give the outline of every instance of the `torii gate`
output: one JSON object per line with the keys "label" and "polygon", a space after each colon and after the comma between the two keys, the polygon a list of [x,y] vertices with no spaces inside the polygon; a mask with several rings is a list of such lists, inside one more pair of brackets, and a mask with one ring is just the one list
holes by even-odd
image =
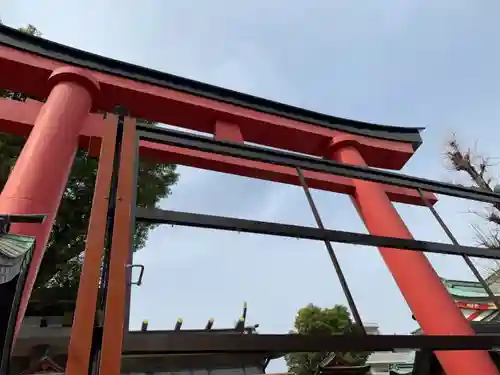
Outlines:
{"label": "torii gate", "polygon": [[[24,103],[5,100],[0,101],[0,131],[30,136],[0,196],[0,212],[11,214],[48,214],[44,224],[14,224],[11,231],[36,236],[37,244],[20,304],[15,331],[19,330],[59,203],[67,182],[77,147],[85,147],[100,158],[99,171],[66,372],[72,375],[87,375],[94,327],[101,257],[104,250],[105,220],[111,195],[109,188],[113,177],[113,161],[119,154],[120,166],[117,177],[115,220],[102,342],[100,370],[113,375],[119,375],[123,339],[127,306],[130,250],[130,237],[122,234],[129,232],[135,216],[134,178],[137,147],[140,155],[164,163],[173,163],[281,182],[311,187],[349,195],[371,235],[350,234],[349,240],[340,232],[320,229],[296,227],[291,229],[277,224],[215,219],[213,217],[144,211],[139,213],[140,219],[226,229],[237,228],[262,233],[290,235],[292,229],[300,236],[322,240],[378,244],[382,256],[418,322],[427,335],[455,335],[465,342],[474,332],[448,294],[430,263],[422,252],[396,249],[401,248],[415,250],[424,246],[426,251],[441,251],[485,256],[493,254],[449,245],[415,241],[391,202],[400,202],[417,205],[430,205],[436,202],[435,192],[498,203],[500,195],[379,171],[368,167],[400,170],[421,144],[420,128],[402,128],[365,123],[324,115],[193,81],[98,56],[24,34],[0,25],[0,87],[47,99],[44,104],[29,100]],[[435,353],[448,375],[494,375],[498,372],[485,350],[443,351]],[[111,111],[118,105],[128,109],[127,115],[214,134],[212,140],[136,124],[133,117],[109,115],[105,118],[93,110]],[[297,156],[246,146],[245,141],[312,156]],[[443,346],[429,344],[431,348],[465,349],[449,341]],[[471,348],[488,348],[476,340]],[[306,346],[292,346],[306,352]]]}

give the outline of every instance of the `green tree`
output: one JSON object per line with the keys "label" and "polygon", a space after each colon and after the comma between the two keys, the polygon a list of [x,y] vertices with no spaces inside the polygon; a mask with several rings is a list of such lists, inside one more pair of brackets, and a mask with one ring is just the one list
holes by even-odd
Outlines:
{"label": "green tree", "polygon": [[[347,308],[342,305],[336,305],[332,308],[321,308],[312,304],[309,304],[298,311],[294,324],[294,329],[290,333],[307,334],[326,334],[333,335],[359,333],[356,326],[353,322]],[[314,375],[322,361],[323,361],[332,354],[328,352],[321,352],[317,353],[293,353],[289,354],[285,357],[289,372],[292,372],[298,375]],[[334,353],[338,361],[355,366],[365,364],[370,353]]]}
{"label": "green tree", "polygon": [[[89,156],[87,150],[79,150],[76,156],[66,190],[65,190],[42,263],[38,275],[33,296],[36,300],[54,299],[73,300],[76,296],[82,262],[98,164],[98,160]],[[140,159],[137,196],[137,204],[142,207],[154,207],[160,200],[169,196],[171,192],[171,187],[179,180],[175,165],[157,164]],[[0,188],[4,186],[26,139],[23,137],[0,133]],[[142,248],[145,244],[148,233],[155,225],[138,223],[134,235],[134,251]],[[17,93],[3,88],[0,92],[1,97],[13,100],[25,101],[27,96],[22,93]],[[19,30],[41,38],[41,33],[32,25]]]}

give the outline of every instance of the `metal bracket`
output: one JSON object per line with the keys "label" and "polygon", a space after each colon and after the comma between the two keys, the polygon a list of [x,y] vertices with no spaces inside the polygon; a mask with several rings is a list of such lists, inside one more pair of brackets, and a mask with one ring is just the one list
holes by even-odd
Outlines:
{"label": "metal bracket", "polygon": [[9,232],[11,223],[10,215],[0,215],[0,233],[1,235],[10,233]]}
{"label": "metal bracket", "polygon": [[136,282],[132,281],[131,280],[130,285],[134,285],[141,286],[145,268],[144,265],[140,264],[127,264],[126,267],[131,269],[132,270],[134,268],[139,268],[140,270],[139,276]]}
{"label": "metal bracket", "polygon": [[8,234],[12,223],[43,223],[47,215],[41,215],[25,214],[27,215],[19,214],[0,214],[0,235]]}

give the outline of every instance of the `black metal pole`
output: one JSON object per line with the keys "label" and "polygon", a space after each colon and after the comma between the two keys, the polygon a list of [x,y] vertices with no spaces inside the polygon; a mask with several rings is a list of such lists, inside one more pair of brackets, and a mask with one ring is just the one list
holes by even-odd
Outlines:
{"label": "black metal pole", "polygon": [[[500,298],[495,295],[489,286],[473,263],[471,259],[466,255],[462,255],[462,257],[474,275],[485,290],[488,295],[493,301],[498,310],[500,308]],[[456,238],[440,216],[436,210],[425,196],[422,190],[419,187],[418,191],[422,200],[439,224],[454,245],[460,246],[460,245]]]}
{"label": "black metal pole", "polygon": [[[354,320],[361,330],[363,334],[367,334],[361,319],[360,315],[349,287],[333,248],[329,241],[324,241],[324,243],[332,262],[344,293],[353,316]],[[316,206],[300,167],[296,167],[299,179],[304,191],[310,207],[318,227],[321,229],[325,229],[319,213]]]}
{"label": "black metal pole", "polygon": [[[137,136],[135,143],[135,149],[134,164],[133,187],[134,185],[132,200],[131,204],[133,212],[131,223],[131,235],[134,236],[136,229],[136,211],[137,203],[138,183],[140,171],[139,141],[139,139]],[[126,296],[125,321],[124,328],[125,332],[128,332],[130,321],[131,288],[133,284],[132,279],[132,271],[134,267],[133,262],[133,248],[131,247],[129,252],[129,256],[128,263],[131,267],[127,267],[127,274],[126,279],[127,283],[126,292]],[[136,265],[141,268],[138,282],[140,286],[140,284],[144,270],[144,267],[140,265]],[[137,125],[137,118],[136,123]]]}

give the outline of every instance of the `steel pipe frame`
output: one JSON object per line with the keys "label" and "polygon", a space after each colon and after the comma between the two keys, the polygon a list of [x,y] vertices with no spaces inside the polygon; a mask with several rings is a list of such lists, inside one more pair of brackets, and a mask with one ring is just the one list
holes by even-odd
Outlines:
{"label": "steel pipe frame", "polygon": [[124,339],[124,354],[146,354],[227,353],[260,353],[321,352],[327,351],[336,352],[348,352],[392,351],[394,348],[436,350],[469,350],[490,349],[500,347],[500,335],[461,336],[389,335],[309,335],[287,334],[249,334],[243,335],[203,333],[186,334],[173,332],[166,334],[160,331],[145,332],[131,332]]}
{"label": "steel pipe frame", "polygon": [[[211,145],[208,149],[206,144],[200,143],[194,146],[184,139],[181,143],[176,143],[178,145],[190,148],[201,149],[228,155],[237,156],[254,160],[260,160],[283,165],[290,165],[307,169],[332,173],[347,177],[358,178],[389,184],[408,187],[415,189],[419,188],[425,190],[465,198],[479,200],[491,203],[496,203],[500,201],[500,195],[496,194],[488,194],[483,192],[428,180],[420,179],[377,170],[372,170],[368,168],[364,168],[348,166],[336,163],[320,161],[316,159],[308,157],[291,157],[296,159],[295,162],[289,160],[290,156],[283,153],[274,155],[274,161],[269,158],[269,151],[267,155],[263,155],[261,149],[259,154],[252,153],[252,149],[248,150],[248,146],[246,146],[246,156],[242,154],[242,150],[232,148],[228,149],[226,141],[216,145]],[[37,79],[42,78],[50,70],[59,64],[56,60],[72,63],[76,65],[82,65],[82,60],[74,60],[74,55],[68,60],[64,53],[72,50],[63,46],[58,46],[53,43],[24,36],[14,35],[16,33],[2,28],[2,36],[0,43],[4,45],[47,57],[53,60],[49,63],[45,62],[35,67],[37,70]],[[107,61],[119,66],[111,73],[117,76],[127,76],[122,70],[126,64],[110,61]],[[455,337],[453,338],[445,338],[445,340],[460,340],[462,343],[467,342],[472,343],[477,341],[470,340],[478,338],[464,337]],[[287,347],[292,351],[303,351],[308,349],[301,344]],[[124,251],[130,249],[117,249],[116,252],[120,252],[118,265],[125,262]],[[257,98],[254,108],[258,111],[262,109],[261,105],[266,105],[263,101]],[[129,223],[131,221],[129,213],[125,212],[125,208],[121,210],[126,216],[121,223]],[[128,207],[133,201],[131,194],[127,194],[127,201],[121,206]],[[230,90],[226,90],[222,96],[215,97],[216,101],[229,101],[223,96],[228,94]],[[116,277],[118,283],[121,278],[126,278],[126,273],[119,271]],[[488,346],[498,345],[497,338],[492,336]],[[432,349],[460,349],[453,346],[443,347],[431,346]],[[366,125],[368,132],[374,131],[377,126],[368,124],[362,124]],[[307,340],[316,340],[319,338],[305,337],[295,337],[292,339]],[[107,70],[99,66],[86,66],[102,72]],[[128,77],[130,78],[145,81],[144,77],[138,77],[141,73],[139,70],[138,75]],[[126,293],[123,287],[119,287],[120,292],[118,293],[122,298]],[[414,139],[413,144],[417,148],[421,139]],[[123,305],[120,301],[120,307],[113,310],[120,311],[124,309]],[[252,350],[252,345],[248,344],[245,350]],[[321,343],[315,343],[320,345],[316,347],[314,351],[320,350]],[[123,230],[127,225],[119,224],[120,229]],[[88,54],[84,58],[91,60],[92,55]],[[112,369],[113,373],[119,368],[119,364]],[[480,338],[484,344],[486,338],[484,336]],[[192,338],[188,346],[192,346],[194,342]],[[224,111],[220,110],[217,112],[222,116]],[[296,116],[301,116],[306,113],[303,111]],[[438,337],[429,337],[425,339],[438,339]],[[113,327],[117,327],[116,323],[110,322]],[[133,66],[128,66],[128,71],[132,70]],[[244,103],[234,102],[238,105],[244,105]],[[253,120],[254,124],[258,124],[259,121]],[[418,130],[413,129],[413,133],[418,133]],[[209,344],[214,349],[214,342]],[[405,339],[415,339],[415,337],[408,337]],[[263,335],[257,340],[266,338]],[[250,96],[244,98],[244,100],[249,100]],[[352,127],[348,128],[352,131],[356,130]],[[368,340],[364,336],[361,340]],[[283,112],[277,114],[284,116]],[[283,344],[283,342],[275,342],[278,344]],[[173,88],[177,89],[174,82]],[[148,72],[152,75],[156,72]],[[340,119],[332,119],[336,121],[340,121]],[[116,354],[116,348],[112,351]],[[168,136],[162,135],[163,139]],[[29,65],[24,61],[26,67]],[[32,83],[31,88],[35,88]],[[276,335],[276,339],[281,339]],[[293,343],[288,340],[288,344]],[[420,345],[420,347],[425,347],[425,345]],[[475,349],[479,347],[473,345]],[[370,136],[374,133],[365,135]],[[230,343],[231,347],[235,344]],[[135,67],[136,70],[141,68]],[[321,122],[322,118],[317,121]],[[175,141],[179,141],[178,137]],[[225,350],[222,346],[221,350]],[[107,85],[112,87],[112,84]],[[291,108],[286,109],[291,111]],[[399,129],[396,131],[403,131]],[[407,142],[411,140],[406,139]],[[327,345],[334,345],[332,343]],[[258,350],[262,348],[262,347],[256,349]],[[170,144],[176,144],[175,142]]]}
{"label": "steel pipe frame", "polygon": [[[482,249],[421,241],[414,241],[346,232],[221,217],[138,208],[135,213],[135,196],[131,187],[137,185],[132,172],[137,173],[139,139],[145,137],[154,139],[157,132],[144,131],[144,127],[138,126],[139,133],[135,134],[132,119],[127,119],[127,140],[121,150],[123,161],[120,171],[121,181],[118,203],[121,208],[116,213],[115,232],[113,244],[115,259],[110,281],[112,282],[106,303],[106,317],[104,325],[103,350],[100,366],[101,371],[119,374],[121,354],[162,353],[225,353],[268,352],[283,353],[297,351],[351,351],[392,350],[396,348],[413,348],[442,350],[490,349],[500,345],[500,336],[395,336],[375,335],[326,337],[293,335],[175,334],[163,335],[159,332],[129,333],[124,335],[124,325],[127,320],[128,307],[125,299],[128,294],[126,281],[130,276],[121,269],[130,258],[131,244],[128,236],[121,236],[124,230],[130,230],[134,219],[193,226],[198,226],[313,239],[325,241],[352,243],[375,246],[386,246],[415,250],[489,257],[498,255],[492,249]],[[266,162],[280,162],[287,165],[309,163],[307,169],[321,169],[329,173],[341,171],[334,163],[302,157],[296,158],[283,153],[265,150],[257,150],[253,147],[236,145],[226,142],[201,139],[203,144],[212,143],[216,147],[207,151],[220,151],[220,145],[230,154],[237,149],[250,152],[250,157],[260,157]],[[197,142],[202,138],[177,132],[165,131],[177,145],[182,137]],[[452,193],[470,195],[470,189],[453,190],[454,186],[446,186]],[[442,189],[439,185],[427,184],[423,181],[427,190]],[[375,177],[368,175],[368,178],[380,178],[375,171]],[[365,168],[368,174],[373,173],[369,168]],[[245,152],[237,157],[247,156]]]}
{"label": "steel pipe frame", "polygon": [[[382,335],[323,337],[292,335],[177,334],[173,333],[166,335],[159,332],[130,333],[124,334],[125,323],[128,319],[128,308],[125,300],[128,294],[126,281],[130,276],[122,268],[130,259],[131,245],[130,238],[121,234],[133,226],[134,219],[183,225],[210,227],[218,229],[235,230],[307,238],[337,242],[345,242],[376,246],[388,246],[422,251],[419,247],[425,247],[426,251],[479,256],[494,256],[494,250],[489,249],[489,253],[478,254],[481,249],[428,242],[386,238],[362,234],[245,220],[159,210],[135,209],[135,195],[131,187],[136,185],[139,140],[144,134],[144,130],[135,134],[132,119],[126,119],[127,134],[121,150],[123,163],[120,169],[120,182],[117,207],[113,246],[115,256],[112,260],[110,280],[111,284],[106,303],[106,316],[103,329],[103,351],[99,370],[119,375],[121,354],[161,353],[225,353],[268,352],[283,353],[297,351],[351,351],[392,350],[396,348],[414,348],[438,350],[488,349],[500,345],[500,336],[463,337],[431,336],[386,336]],[[187,138],[191,135],[176,134]],[[85,368],[79,363],[80,371]],[[228,146],[227,142],[218,142]]]}
{"label": "steel pipe frame", "polygon": [[[46,217],[46,215],[40,214],[25,215],[9,214],[4,215],[7,217],[10,223],[33,223],[42,224]],[[2,216],[1,212],[0,216]]]}
{"label": "steel pipe frame", "polygon": [[[124,344],[125,353],[131,354],[144,352],[173,353],[242,353],[263,351],[281,353],[291,352],[342,351],[387,351],[399,348],[434,350],[491,349],[500,346],[500,335],[459,336],[364,335],[360,336],[342,335],[331,337],[293,335],[210,335],[198,334],[178,336],[174,334],[163,336],[158,332],[147,332],[149,343],[145,345],[146,337],[140,338],[141,333],[130,333],[126,336]],[[386,184],[391,184],[464,198],[489,202],[500,202],[500,195],[454,185],[362,167],[346,165],[305,156],[289,154],[279,151],[215,140],[199,136],[146,125],[137,125],[138,142],[143,139],[187,148],[276,164],[335,174],[348,177],[365,179]],[[495,250],[397,238],[391,238],[348,232],[207,215],[136,207],[136,221],[160,223],[283,236],[373,246],[381,246],[418,251],[492,258],[500,258],[500,251]]]}
{"label": "steel pipe frame", "polygon": [[493,249],[463,246],[434,242],[385,237],[359,233],[293,225],[209,215],[174,211],[155,208],[151,209],[140,207],[136,208],[136,221],[160,224],[167,224],[212,229],[271,235],[303,239],[327,241],[377,247],[385,247],[435,253],[455,255],[466,255],[483,258],[500,259],[500,251]]}
{"label": "steel pipe frame", "polygon": [[[475,336],[403,335],[340,335],[336,336],[285,334],[246,334],[203,332],[186,332],[182,331],[135,331],[126,333],[123,338],[122,355],[167,355],[176,354],[253,353],[284,354],[294,352],[346,351],[350,352],[361,351],[391,351],[395,348],[410,349],[439,350],[482,350],[496,348],[500,348],[500,335],[488,334],[479,334]],[[66,355],[69,340],[69,336],[36,336],[31,338],[21,337],[15,354],[19,357],[28,355],[31,347],[41,345],[50,345],[52,355]]]}
{"label": "steel pipe frame", "polygon": [[[366,335],[367,333],[360,314],[355,302],[353,295],[348,285],[348,283],[337,256],[330,241],[324,240],[324,244],[336,273],[341,286],[341,288],[346,299],[351,313],[355,323],[362,334]],[[326,229],[324,225],[306,180],[302,171],[300,168],[296,168],[297,174],[311,211],[316,222],[318,229],[322,230]]]}
{"label": "steel pipe frame", "polygon": [[[497,308],[498,310],[500,307],[500,298],[496,296],[486,281],[482,276],[472,261],[466,254],[462,254],[462,257],[469,268],[475,277],[492,300]],[[450,240],[453,245],[460,246],[458,241],[431,203],[425,198],[425,194],[422,190],[418,190],[422,200]]]}
{"label": "steel pipe frame", "polygon": [[414,189],[419,189],[430,192],[489,203],[500,203],[500,194],[492,192],[426,179],[396,173],[372,168],[345,164],[323,159],[289,153],[282,151],[237,143],[215,140],[210,138],[143,124],[137,124],[139,138],[145,140],[207,152],[274,164],[307,170],[328,173],[351,178],[371,181]]}

